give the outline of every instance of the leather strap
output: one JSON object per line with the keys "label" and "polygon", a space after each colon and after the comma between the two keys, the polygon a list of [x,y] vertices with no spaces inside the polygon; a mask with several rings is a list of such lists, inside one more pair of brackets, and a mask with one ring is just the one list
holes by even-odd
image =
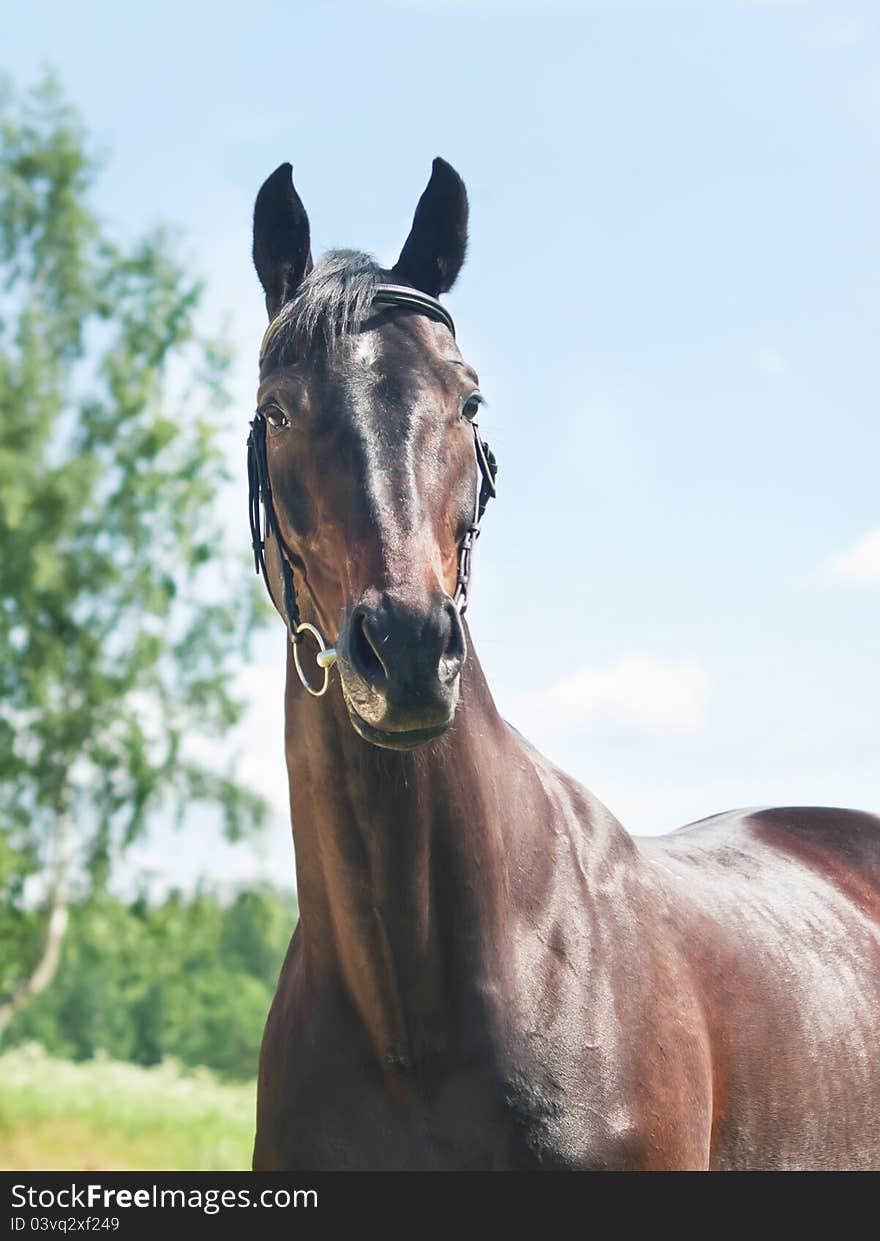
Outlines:
{"label": "leather strap", "polygon": [[408,286],[381,284],[374,289],[372,303],[403,306],[418,310],[446,325],[454,339],[456,334],[453,320],[449,312],[438,299]]}

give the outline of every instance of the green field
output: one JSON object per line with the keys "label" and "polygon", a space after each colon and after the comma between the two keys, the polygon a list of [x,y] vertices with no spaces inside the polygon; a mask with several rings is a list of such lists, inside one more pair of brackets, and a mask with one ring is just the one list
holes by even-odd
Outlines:
{"label": "green field", "polygon": [[255,1086],[221,1082],[204,1070],[187,1071],[167,1063],[149,1069],[105,1059],[76,1063],[49,1057],[38,1045],[28,1045],[0,1055],[0,1170],[220,1170],[249,1168],[254,1130]]}

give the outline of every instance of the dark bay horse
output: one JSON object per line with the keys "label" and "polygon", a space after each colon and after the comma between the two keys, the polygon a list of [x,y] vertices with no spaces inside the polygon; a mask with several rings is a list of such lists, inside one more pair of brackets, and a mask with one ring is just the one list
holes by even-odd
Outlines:
{"label": "dark bay horse", "polygon": [[361,253],[333,252],[313,267],[306,214],[285,164],[262,186],[255,209],[254,256],[269,314],[249,456],[255,554],[289,632],[286,701],[286,751],[301,915],[282,972],[262,1044],[254,1166],[259,1169],[771,1169],[880,1167],[880,818],[851,810],[778,808],[723,814],[664,838],[635,840],[591,794],[540,755],[499,717],[462,620],[476,526],[494,488],[494,463],[474,424],[481,400],[476,373],[458,351],[451,318],[436,298],[452,286],[463,262],[467,228],[467,193],[454,169],[437,159],[397,264],[385,271]]}

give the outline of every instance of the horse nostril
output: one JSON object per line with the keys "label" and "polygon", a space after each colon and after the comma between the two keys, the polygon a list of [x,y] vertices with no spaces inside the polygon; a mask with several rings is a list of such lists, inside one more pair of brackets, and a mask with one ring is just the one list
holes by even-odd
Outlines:
{"label": "horse nostril", "polygon": [[366,614],[362,611],[353,621],[350,634],[350,653],[352,659],[362,676],[372,684],[381,684],[387,680],[387,671],[379,655],[368,630]]}
{"label": "horse nostril", "polygon": [[458,609],[450,599],[445,605],[445,609],[448,628],[442,653],[439,661],[438,672],[441,681],[446,682],[453,680],[460,670],[466,655],[466,646],[463,627]]}
{"label": "horse nostril", "polygon": [[357,673],[363,688],[369,687],[383,696],[390,695],[398,699],[405,695],[426,699],[441,691],[445,694],[459,673],[466,656],[466,639],[458,609],[450,598],[425,607],[417,607],[390,597],[377,607],[362,603],[353,610],[347,629],[347,657],[353,671]]}

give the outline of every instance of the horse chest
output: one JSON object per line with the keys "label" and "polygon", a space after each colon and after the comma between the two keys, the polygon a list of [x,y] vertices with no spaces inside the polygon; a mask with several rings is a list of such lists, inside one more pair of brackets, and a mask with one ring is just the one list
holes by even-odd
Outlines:
{"label": "horse chest", "polygon": [[[340,1040],[338,1026],[331,1043],[300,1049],[284,1097],[262,1100],[263,1123],[257,1146],[259,1167],[357,1169],[548,1169],[639,1166],[639,1125],[619,1094],[611,1105],[603,1082],[592,1080],[589,1062],[573,1063],[570,1050],[547,1044],[513,1055],[508,1048],[477,1051],[469,1044],[448,1048],[445,1060],[429,1064],[409,1063],[404,1056],[380,1067],[357,1037]],[[568,1089],[560,1084],[568,1069]]]}

